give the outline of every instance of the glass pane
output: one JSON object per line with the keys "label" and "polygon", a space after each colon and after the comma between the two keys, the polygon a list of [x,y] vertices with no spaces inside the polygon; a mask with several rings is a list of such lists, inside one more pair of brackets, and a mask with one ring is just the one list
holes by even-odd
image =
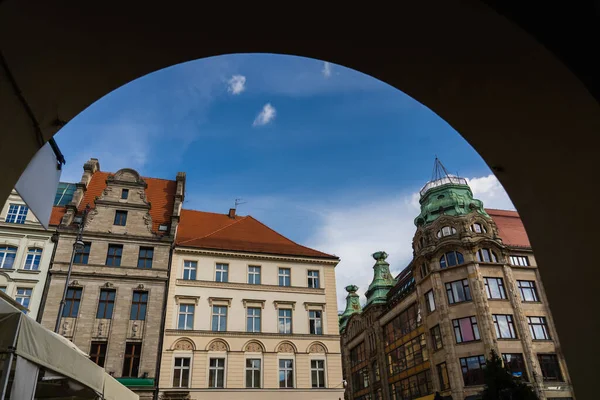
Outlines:
{"label": "glass pane", "polygon": [[471,322],[469,318],[465,318],[459,320],[461,334],[462,334],[463,341],[471,341],[475,339],[472,330],[471,326]]}

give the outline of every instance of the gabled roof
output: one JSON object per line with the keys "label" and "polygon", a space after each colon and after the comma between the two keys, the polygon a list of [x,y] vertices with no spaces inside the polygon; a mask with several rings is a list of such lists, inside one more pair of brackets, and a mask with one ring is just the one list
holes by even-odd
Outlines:
{"label": "gabled roof", "polygon": [[496,224],[498,228],[500,238],[503,240],[503,243],[509,246],[524,247],[530,248],[531,246],[525,228],[519,215],[516,211],[490,209],[486,209],[486,211]]}
{"label": "gabled roof", "polygon": [[176,241],[177,246],[219,250],[238,251],[256,253],[333,259],[337,261],[338,257],[305,247],[294,242],[273,230],[250,216],[236,216],[232,218],[225,214],[220,214],[183,209],[181,214]]}

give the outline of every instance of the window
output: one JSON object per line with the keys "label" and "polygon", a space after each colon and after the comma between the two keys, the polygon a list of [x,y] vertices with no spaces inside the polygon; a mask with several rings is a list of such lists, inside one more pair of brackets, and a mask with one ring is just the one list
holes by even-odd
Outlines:
{"label": "window", "polygon": [[183,275],[183,279],[186,280],[196,280],[197,262],[195,261],[184,261]]}
{"label": "window", "polygon": [[431,375],[429,370],[427,370],[417,374],[396,382],[390,386],[390,398],[394,400],[411,400],[423,397],[432,394],[433,389],[431,381]]}
{"label": "window", "polygon": [[128,199],[129,191],[129,189],[122,189],[121,194],[121,199]]}
{"label": "window", "polygon": [[464,358],[460,358],[460,362],[465,386],[475,385],[479,385],[484,384],[484,377],[483,370],[485,366],[486,361],[483,355],[468,357]]}
{"label": "window", "polygon": [[456,234],[456,230],[454,227],[446,226],[442,228],[437,232],[437,237],[440,238]]}
{"label": "window", "polygon": [[434,296],[433,290],[429,290],[425,295],[425,300],[427,309],[430,313],[436,310],[436,306]]}
{"label": "window", "polygon": [[30,303],[32,293],[32,289],[28,288],[17,288],[17,292],[15,298],[16,302],[17,302],[23,306],[23,307],[28,308]]}
{"label": "window", "polygon": [[473,223],[475,224],[471,225],[471,231],[477,233],[487,233],[487,230],[485,226],[479,223]]}
{"label": "window", "polygon": [[376,382],[380,381],[380,374],[379,365],[377,361],[374,361],[372,365],[372,369],[374,377],[374,381]]}
{"label": "window", "polygon": [[9,223],[24,224],[25,222],[28,211],[28,207],[25,205],[14,204],[10,204],[6,219],[5,221]]}
{"label": "window", "polygon": [[127,211],[117,210],[115,213],[114,225],[121,226],[126,226],[127,216]]}
{"label": "window", "polygon": [[216,265],[216,279],[215,277],[216,282],[228,282],[228,264],[222,264],[220,263]]}
{"label": "window", "polygon": [[526,256],[515,256],[511,255],[510,257],[510,261],[511,265],[518,266],[530,266],[528,257]]}
{"label": "window", "polygon": [[[367,366],[360,369],[352,373],[353,389],[354,391],[358,391],[363,389],[369,387],[370,383],[369,375]],[[362,396],[363,400],[367,398],[366,396]]]}
{"label": "window", "polygon": [[249,266],[248,269],[248,283],[251,284],[260,285],[261,283],[261,267],[259,266]]}
{"label": "window", "polygon": [[225,366],[225,358],[210,358],[209,367],[209,388],[224,388]]}
{"label": "window", "polygon": [[192,330],[194,326],[194,319],[195,305],[191,304],[180,304],[179,306],[178,325],[178,329],[183,330]]}
{"label": "window", "polygon": [[471,341],[480,340],[480,337],[476,317],[469,317],[458,319],[452,320],[457,343],[469,342]]}
{"label": "window", "polygon": [[325,360],[311,360],[311,384],[312,388],[325,388]]}
{"label": "window", "polygon": [[180,387],[184,388],[189,387],[190,367],[190,358],[184,357],[176,357],[174,362],[173,383],[173,387]]}
{"label": "window", "polygon": [[361,363],[366,360],[366,353],[365,344],[363,341],[350,350],[350,359],[351,367],[353,367]]}
{"label": "window", "polygon": [[498,263],[498,260],[496,255],[493,251],[489,249],[483,248],[484,249],[479,249],[476,254],[477,254],[477,258],[478,262],[493,263]]}
{"label": "window", "polygon": [[492,315],[495,328],[496,332],[496,337],[499,339],[513,339],[517,338],[517,337],[513,321],[512,315],[501,315],[495,314]]}
{"label": "window", "polygon": [[279,359],[279,388],[294,388],[294,377],[293,364],[293,360],[289,359]]}
{"label": "window", "polygon": [[134,291],[133,294],[131,308],[130,316],[130,320],[145,320],[148,298],[148,292],[144,291]]}
{"label": "window", "polygon": [[444,362],[442,363],[437,365],[437,371],[441,388],[439,389],[442,391],[448,390],[450,389],[450,385],[448,372],[446,363]]}
{"label": "window", "polygon": [[315,334],[319,335],[323,334],[322,325],[322,311],[316,310],[309,310],[309,333],[311,334]]}
{"label": "window", "polygon": [[278,309],[278,323],[279,333],[284,334],[292,334],[292,309]]}
{"label": "window", "polygon": [[557,381],[562,382],[563,380],[558,360],[556,354],[538,354],[538,358],[544,381]]}
{"label": "window", "polygon": [[72,183],[59,182],[53,205],[56,206],[65,206],[71,202],[74,195],[76,189],[76,185]]}
{"label": "window", "polygon": [[390,375],[396,375],[421,364],[426,361],[429,360],[425,334],[422,334],[417,337],[408,341],[401,346],[394,348],[387,353],[387,360]]}
{"label": "window", "polygon": [[23,268],[26,270],[38,270],[41,258],[42,253],[42,249],[38,248],[29,248],[28,251],[26,258],[25,264]]}
{"label": "window", "polygon": [[90,359],[94,362],[101,367],[104,367],[105,360],[106,356],[107,344],[106,342],[92,342],[90,352]]}
{"label": "window", "polygon": [[522,300],[525,302],[538,302],[539,299],[535,283],[535,281],[529,281],[517,280],[518,286],[520,291]]}
{"label": "window", "polygon": [[68,287],[67,293],[65,301],[65,305],[63,309],[62,317],[75,318],[78,316],[78,312],[80,304],[82,293],[82,288],[78,288]]}
{"label": "window", "polygon": [[507,299],[506,294],[502,278],[498,278],[486,277],[484,280],[488,299]]}
{"label": "window", "polygon": [[545,317],[527,317],[530,330],[533,340],[550,340],[549,330],[548,327],[547,322]]}
{"label": "window", "polygon": [[107,267],[108,266],[120,266],[121,264],[121,260],[123,248],[123,245],[109,244],[106,262]]}
{"label": "window", "polygon": [[449,304],[453,304],[472,300],[468,280],[464,278],[463,280],[451,282],[445,284]]}
{"label": "window", "polygon": [[384,326],[385,346],[389,345],[401,337],[411,332],[417,328],[419,324],[417,321],[418,309],[418,303],[413,303]]}
{"label": "window", "polygon": [[246,359],[246,388],[261,388],[261,359]]}
{"label": "window", "polygon": [[137,378],[139,375],[139,367],[141,351],[142,344],[140,341],[135,343],[126,343],[126,348],[124,358],[122,377],[132,377]]}
{"label": "window", "polygon": [[422,263],[420,268],[421,278],[423,279],[429,272],[429,271],[427,263]]}
{"label": "window", "polygon": [[291,286],[291,270],[288,268],[279,268],[278,276],[279,280],[279,286]]}
{"label": "window", "polygon": [[443,348],[443,342],[440,327],[441,326],[437,325],[430,329],[431,337],[432,337],[433,349],[436,350]]}
{"label": "window", "polygon": [[12,268],[15,260],[17,251],[17,247],[7,246],[0,246],[0,268],[10,269]]}
{"label": "window", "polygon": [[464,263],[464,258],[461,252],[452,251],[448,252],[441,256],[440,261],[440,268],[443,268],[442,269],[456,265],[459,265]]}
{"label": "window", "polygon": [[504,361],[505,368],[515,377],[519,377],[528,382],[528,377],[524,361],[522,354],[517,354],[503,353],[502,357]]}
{"label": "window", "polygon": [[137,263],[138,268],[150,268],[152,267],[153,257],[153,250],[155,250],[151,247],[140,247],[139,252],[138,261],[138,265]]}
{"label": "window", "polygon": [[261,332],[261,308],[252,308],[250,306],[247,310],[247,332]]}
{"label": "window", "polygon": [[83,248],[76,251],[74,258],[74,263],[77,264],[88,264],[89,256],[91,247],[91,243],[89,242],[84,242],[84,246]]}
{"label": "window", "polygon": [[319,288],[319,271],[313,270],[309,270],[308,273],[308,287],[311,288]]}
{"label": "window", "polygon": [[227,325],[227,306],[213,306],[212,313],[212,331],[226,331]]}
{"label": "window", "polygon": [[115,290],[102,289],[100,292],[100,296],[98,306],[96,318],[99,319],[112,319],[113,312],[116,292]]}

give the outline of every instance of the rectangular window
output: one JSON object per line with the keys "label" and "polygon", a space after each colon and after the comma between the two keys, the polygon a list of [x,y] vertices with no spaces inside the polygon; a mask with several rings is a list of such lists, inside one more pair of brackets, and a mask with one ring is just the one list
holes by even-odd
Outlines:
{"label": "rectangular window", "polygon": [[293,360],[289,359],[279,359],[279,388],[294,388],[294,377],[293,364]]}
{"label": "rectangular window", "polygon": [[121,194],[121,199],[128,199],[129,191],[129,189],[122,189]]}
{"label": "rectangular window", "polygon": [[457,319],[452,320],[456,338],[456,342],[459,343],[481,340],[480,339],[476,316]]}
{"label": "rectangular window", "polygon": [[106,263],[107,266],[120,266],[121,264],[121,260],[123,248],[123,245],[109,244],[108,249]]}
{"label": "rectangular window", "polygon": [[395,375],[423,363],[423,362],[429,360],[425,334],[422,334],[417,337],[404,343],[403,345],[393,349],[387,353],[387,357],[389,372],[390,375]]}
{"label": "rectangular window", "polygon": [[28,207],[25,205],[14,204],[10,204],[6,219],[5,221],[8,223],[24,224],[27,216],[28,211]]}
{"label": "rectangular window", "polygon": [[212,331],[227,331],[227,306],[213,306],[212,313]]}
{"label": "rectangular window", "polygon": [[311,288],[318,288],[320,287],[319,276],[319,271],[315,270],[309,270],[308,273],[308,287]]}
{"label": "rectangular window", "polygon": [[325,388],[325,360],[311,360],[311,384],[312,388]]}
{"label": "rectangular window", "polygon": [[315,334],[319,335],[323,334],[322,325],[322,311],[316,310],[310,310],[309,313],[309,333],[311,334]]}
{"label": "rectangular window", "polygon": [[261,267],[259,266],[249,266],[248,269],[248,283],[251,284],[260,285],[261,283]]}
{"label": "rectangular window", "polygon": [[186,261],[188,260],[184,261],[183,274],[183,279],[186,280],[196,280],[197,265],[197,261]]}
{"label": "rectangular window", "polygon": [[431,337],[432,337],[433,349],[436,350],[443,348],[443,344],[441,332],[439,324],[430,329]]}
{"label": "rectangular window", "polygon": [[504,361],[505,368],[511,373],[513,377],[519,377],[528,382],[528,377],[523,357],[523,355],[518,353],[513,354],[507,353],[503,353],[502,357]]}
{"label": "rectangular window", "polygon": [[30,303],[32,293],[32,289],[28,288],[17,288],[17,292],[15,298],[16,302],[17,302],[23,306],[23,307],[28,308]]}
{"label": "rectangular window", "polygon": [[126,347],[123,366],[122,377],[131,377],[135,378],[139,377],[139,368],[141,352],[142,344],[140,341],[135,343],[126,343]]}
{"label": "rectangular window", "polygon": [[90,359],[94,362],[101,367],[104,367],[106,357],[107,343],[105,342],[92,342],[90,352]]}
{"label": "rectangular window", "polygon": [[434,296],[433,290],[429,290],[425,295],[425,300],[427,309],[429,313],[430,313],[436,310],[436,306]]}
{"label": "rectangular window", "polygon": [[100,290],[100,296],[98,306],[96,318],[99,319],[112,319],[113,312],[116,293],[116,290],[105,289]]}
{"label": "rectangular window", "polygon": [[291,286],[291,270],[288,268],[279,268],[278,276],[279,280],[279,286]]}
{"label": "rectangular window", "polygon": [[556,354],[538,354],[538,358],[544,381],[556,381],[563,382],[563,378],[561,372],[557,356]]}
{"label": "rectangular window", "polygon": [[292,309],[278,309],[278,327],[279,333],[284,334],[292,334]]}
{"label": "rectangular window", "polygon": [[395,400],[408,400],[420,398],[432,394],[433,390],[431,379],[431,374],[429,370],[427,370],[417,374],[396,382],[390,386],[390,399]]}
{"label": "rectangular window", "polygon": [[441,388],[440,387],[441,391],[449,390],[450,388],[450,384],[448,372],[446,363],[445,362],[437,365],[437,370]]}
{"label": "rectangular window", "polygon": [[133,294],[131,308],[130,316],[130,320],[145,320],[148,298],[148,292],[144,291],[134,291]]}
{"label": "rectangular window", "polygon": [[449,304],[453,304],[472,300],[468,280],[466,279],[457,281],[451,282],[445,284]]}
{"label": "rectangular window", "polygon": [[350,351],[350,357],[351,367],[353,367],[361,363],[366,360],[365,344],[366,343],[362,342],[361,343],[357,345],[353,348]]}
{"label": "rectangular window", "polygon": [[63,309],[62,317],[75,318],[78,316],[78,312],[81,300],[82,292],[82,288],[78,288],[68,287],[67,294],[65,300],[65,305]]}
{"label": "rectangular window", "polygon": [[228,282],[228,264],[224,264],[220,263],[216,265],[216,276],[215,278],[216,282]]}
{"label": "rectangular window", "polygon": [[419,324],[417,321],[418,307],[418,303],[413,303],[384,326],[385,346],[389,345],[401,337],[411,332],[417,328]]}
{"label": "rectangular window", "polygon": [[119,210],[115,211],[114,225],[121,226],[126,226],[127,216],[127,211]]}
{"label": "rectangular window", "polygon": [[16,258],[17,247],[9,246],[0,246],[0,268],[11,269],[13,268],[14,262]]}
{"label": "rectangular window", "polygon": [[26,270],[32,270],[36,271],[39,269],[39,265],[40,263],[43,250],[40,248],[29,248],[28,251],[26,258],[25,264],[23,268]]}
{"label": "rectangular window", "polygon": [[516,332],[513,321],[512,315],[501,315],[495,314],[492,315],[497,337],[499,339],[512,339],[517,338]]}
{"label": "rectangular window", "polygon": [[173,383],[173,387],[178,387],[185,388],[189,387],[190,369],[190,358],[184,357],[176,357],[174,362]]}
{"label": "rectangular window", "polygon": [[506,294],[502,278],[497,278],[487,277],[484,278],[487,295],[487,299],[507,299]]}
{"label": "rectangular window", "polygon": [[247,332],[261,332],[261,308],[247,307]]}
{"label": "rectangular window", "polygon": [[533,340],[550,340],[549,330],[548,327],[547,322],[545,317],[527,317],[530,330]]}
{"label": "rectangular window", "polygon": [[468,357],[464,358],[460,358],[460,362],[461,366],[464,383],[465,386],[478,385],[484,384],[484,380],[483,369],[485,368],[486,362],[485,358],[482,354],[478,356]]}
{"label": "rectangular window", "polygon": [[193,330],[194,326],[194,319],[195,305],[191,304],[179,304],[178,325],[178,329],[183,330]]}
{"label": "rectangular window", "polygon": [[261,359],[246,359],[246,388],[261,388]]}
{"label": "rectangular window", "polygon": [[140,247],[139,252],[138,261],[138,265],[137,263],[138,268],[152,268],[153,256],[154,247]]}
{"label": "rectangular window", "polygon": [[496,256],[494,252],[489,249],[484,248],[477,251],[477,258],[478,262],[493,263],[497,263],[498,261]]}
{"label": "rectangular window", "polygon": [[225,364],[225,358],[210,358],[209,369],[209,388],[224,388]]}
{"label": "rectangular window", "polygon": [[539,299],[535,283],[535,281],[517,280],[518,286],[521,295],[522,301],[527,302],[538,302]]}
{"label": "rectangular window", "polygon": [[530,266],[529,260],[527,256],[512,256],[511,254],[510,259],[510,261],[511,265],[518,266]]}
{"label": "rectangular window", "polygon": [[74,259],[74,263],[77,264],[88,264],[89,256],[91,248],[91,243],[89,242],[84,242],[84,245],[82,249],[76,251],[76,253]]}

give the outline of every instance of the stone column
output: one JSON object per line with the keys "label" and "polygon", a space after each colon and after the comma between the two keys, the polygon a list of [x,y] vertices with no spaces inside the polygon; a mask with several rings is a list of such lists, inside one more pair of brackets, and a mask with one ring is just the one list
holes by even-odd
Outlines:
{"label": "stone column", "polygon": [[468,273],[470,290],[472,299],[475,306],[479,332],[481,340],[484,344],[485,358],[489,357],[491,350],[493,350],[498,354],[498,345],[490,309],[485,288],[484,280],[478,267],[478,264],[472,264],[467,267]]}

